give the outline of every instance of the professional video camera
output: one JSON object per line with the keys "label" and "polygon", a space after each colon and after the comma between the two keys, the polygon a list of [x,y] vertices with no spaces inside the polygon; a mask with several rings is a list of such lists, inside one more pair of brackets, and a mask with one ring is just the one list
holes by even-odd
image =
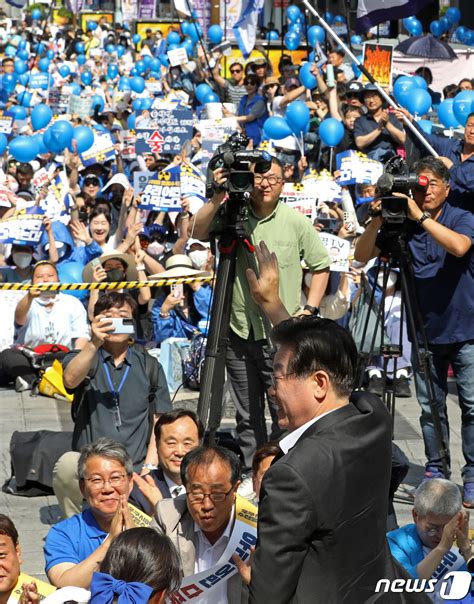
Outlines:
{"label": "professional video camera", "polygon": [[386,223],[393,225],[402,225],[408,218],[408,206],[406,198],[389,195],[395,192],[404,194],[410,197],[412,189],[426,189],[428,185],[428,179],[424,176],[419,176],[409,172],[408,168],[404,160],[399,156],[394,156],[386,163],[384,173],[377,182],[377,188],[379,196],[381,200],[381,215],[385,220]]}
{"label": "professional video camera", "polygon": [[[256,172],[261,173],[267,172],[271,167],[272,158],[267,152],[254,150],[246,150],[249,140],[245,134],[238,132],[234,132],[225,143],[221,145],[217,148],[216,152],[209,162],[207,169],[206,190],[206,195],[209,199],[217,190],[225,190],[229,192],[231,200],[233,195],[237,194],[250,193],[254,186],[253,174],[250,170],[251,164],[256,164]],[[213,179],[213,171],[218,168],[226,168],[229,172],[229,177],[226,184],[217,189]]]}

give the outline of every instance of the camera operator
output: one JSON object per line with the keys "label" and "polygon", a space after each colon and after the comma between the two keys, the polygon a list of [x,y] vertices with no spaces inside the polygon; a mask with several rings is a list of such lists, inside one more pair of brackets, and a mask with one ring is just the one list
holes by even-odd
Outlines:
{"label": "camera operator", "polygon": [[[395,252],[401,237],[407,240],[413,266],[415,289],[413,293],[417,298],[432,360],[432,376],[434,387],[434,402],[438,410],[446,443],[448,443],[448,425],[446,404],[448,367],[450,362],[454,370],[462,416],[462,434],[463,452],[466,463],[462,470],[464,486],[463,500],[465,507],[474,507],[474,323],[472,319],[474,307],[474,260],[472,248],[474,233],[474,219],[472,214],[445,202],[449,193],[450,172],[441,160],[428,156],[417,163],[415,169],[416,175],[427,177],[428,187],[413,189],[414,200],[399,193],[393,194],[407,199],[408,219],[399,232],[378,216],[373,218],[356,245],[355,260],[365,262],[383,252]],[[417,397],[421,407],[420,420],[427,458],[425,477],[444,477],[425,380],[417,359],[412,355]],[[418,326],[417,339],[422,342]]]}
{"label": "camera operator", "polygon": [[[278,258],[280,269],[280,295],[289,314],[299,313],[302,278],[301,260],[304,259],[312,275],[307,304],[304,308],[304,314],[317,314],[320,301],[325,292],[329,274],[330,259],[310,221],[304,216],[279,201],[284,184],[282,163],[273,157],[271,165],[255,163],[249,167],[254,176],[253,188],[250,195],[248,213],[244,224],[251,241],[254,245],[263,240]],[[233,291],[230,327],[230,339],[227,351],[227,372],[237,408],[237,428],[240,446],[244,455],[246,469],[250,468],[255,450],[267,440],[264,412],[264,396],[271,386],[272,360],[265,338],[264,328],[258,307],[252,300],[245,274],[248,265],[242,251],[237,254],[236,276]],[[229,172],[220,167],[213,171],[215,193],[210,199],[196,214],[190,228],[193,237],[206,241],[219,223],[219,210],[226,198],[226,192],[219,189],[226,183]],[[273,424],[272,440],[279,435],[275,410],[271,408]]]}

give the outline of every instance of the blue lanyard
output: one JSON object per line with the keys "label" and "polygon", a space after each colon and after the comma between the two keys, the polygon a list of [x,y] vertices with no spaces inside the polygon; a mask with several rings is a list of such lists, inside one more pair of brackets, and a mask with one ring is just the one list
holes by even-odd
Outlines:
{"label": "blue lanyard", "polygon": [[114,402],[117,407],[118,405],[118,396],[121,391],[126,380],[130,369],[130,365],[127,365],[120,383],[117,390],[115,390],[112,381],[109,369],[105,360],[101,351],[101,353],[103,366],[104,370],[108,383],[110,389],[114,398]]}

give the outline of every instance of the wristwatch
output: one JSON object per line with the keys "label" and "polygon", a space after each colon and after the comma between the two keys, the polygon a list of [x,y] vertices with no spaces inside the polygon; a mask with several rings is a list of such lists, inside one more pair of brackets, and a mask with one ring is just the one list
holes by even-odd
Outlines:
{"label": "wristwatch", "polygon": [[431,215],[426,211],[424,211],[421,216],[417,221],[417,222],[418,225],[422,225],[427,219],[431,218]]}
{"label": "wristwatch", "polygon": [[142,469],[146,469],[151,471],[152,470],[157,470],[158,468],[158,466],[154,464],[143,464],[142,467]]}
{"label": "wristwatch", "polygon": [[319,307],[317,307],[306,304],[304,307],[304,310],[308,311],[312,314],[310,315],[315,315],[315,316],[319,314]]}

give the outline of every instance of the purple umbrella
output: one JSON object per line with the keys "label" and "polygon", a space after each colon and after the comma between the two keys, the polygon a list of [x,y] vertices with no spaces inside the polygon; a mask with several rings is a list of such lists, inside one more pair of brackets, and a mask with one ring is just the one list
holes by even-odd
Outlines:
{"label": "purple umbrella", "polygon": [[395,49],[396,50],[408,56],[412,56],[430,59],[437,59],[452,60],[457,58],[457,56],[453,49],[448,44],[437,39],[431,34],[427,34],[422,36],[410,37],[399,44]]}

